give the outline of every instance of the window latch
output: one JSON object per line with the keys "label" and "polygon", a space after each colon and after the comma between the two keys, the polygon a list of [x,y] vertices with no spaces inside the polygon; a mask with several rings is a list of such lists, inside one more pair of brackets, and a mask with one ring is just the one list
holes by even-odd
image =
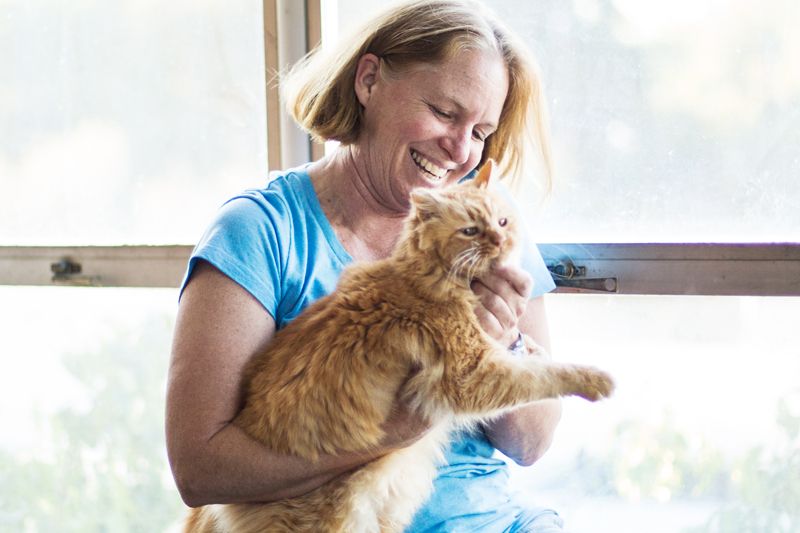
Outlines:
{"label": "window latch", "polygon": [[65,257],[56,262],[50,264],[50,269],[53,274],[51,282],[62,285],[87,286],[98,286],[100,278],[97,276],[92,276],[82,275],[82,264]]}
{"label": "window latch", "polygon": [[550,272],[557,287],[561,287],[575,290],[575,292],[592,291],[611,293],[618,293],[618,281],[616,277],[586,278],[586,267],[573,264],[573,262],[567,259],[556,262],[547,264],[547,267]]}

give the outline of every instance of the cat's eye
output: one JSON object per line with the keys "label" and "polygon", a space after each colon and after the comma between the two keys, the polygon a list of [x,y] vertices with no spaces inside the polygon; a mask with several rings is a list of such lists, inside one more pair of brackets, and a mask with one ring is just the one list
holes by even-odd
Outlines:
{"label": "cat's eye", "polygon": [[504,217],[504,218],[499,219],[498,223],[500,227],[504,227],[507,225],[508,221],[508,219]]}
{"label": "cat's eye", "polygon": [[479,230],[477,229],[479,228],[472,226],[474,227],[469,227],[461,229],[461,233],[462,233],[467,236],[473,236],[477,234]]}

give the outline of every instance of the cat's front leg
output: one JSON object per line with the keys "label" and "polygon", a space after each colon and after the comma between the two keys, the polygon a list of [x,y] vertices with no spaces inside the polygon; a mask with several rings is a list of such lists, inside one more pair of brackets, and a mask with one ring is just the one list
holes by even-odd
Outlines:
{"label": "cat's front leg", "polygon": [[550,361],[542,357],[514,357],[503,351],[491,349],[475,368],[457,368],[446,369],[441,384],[442,399],[453,412],[460,414],[485,415],[539,400],[572,395],[595,401],[610,395],[614,388],[613,380],[609,374],[595,367]]}
{"label": "cat's front leg", "polygon": [[[578,383],[573,394],[591,401],[595,401],[610,396],[614,388],[614,382],[612,377],[606,372],[592,366],[567,364],[566,366],[577,373],[577,378]],[[538,344],[528,335],[522,334],[523,339],[528,355],[532,357],[538,357],[540,361],[552,362],[550,355],[542,346]],[[557,366],[559,363],[551,363]]]}

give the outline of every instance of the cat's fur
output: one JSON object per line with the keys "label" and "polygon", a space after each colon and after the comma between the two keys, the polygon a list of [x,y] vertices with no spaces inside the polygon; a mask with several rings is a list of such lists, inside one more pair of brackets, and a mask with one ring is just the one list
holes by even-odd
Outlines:
{"label": "cat's fur", "polygon": [[382,427],[398,398],[432,422],[434,428],[409,448],[392,452],[305,495],[269,504],[212,505],[192,510],[186,532],[310,532],[375,533],[401,532],[427,497],[452,424],[481,420],[530,401],[574,394],[593,401],[609,395],[614,385],[608,375],[590,367],[553,362],[539,356],[539,348],[528,339],[529,356],[516,357],[482,331],[473,310],[477,300],[470,288],[470,279],[481,276],[513,250],[517,233],[513,212],[488,188],[492,165],[490,161],[473,181],[438,191],[418,190],[412,193],[412,208],[399,244],[390,258],[372,263],[352,265],[343,273],[335,292],[317,301],[277,334],[267,351],[256,357],[246,371],[246,404],[233,423],[272,450],[314,460],[321,454],[363,450],[378,445],[384,435]]}

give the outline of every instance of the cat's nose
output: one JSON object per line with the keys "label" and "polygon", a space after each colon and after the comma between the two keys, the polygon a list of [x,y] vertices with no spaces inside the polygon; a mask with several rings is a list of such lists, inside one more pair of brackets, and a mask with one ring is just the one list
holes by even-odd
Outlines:
{"label": "cat's nose", "polygon": [[503,235],[498,232],[494,231],[487,232],[487,236],[490,242],[495,246],[499,246],[503,243],[505,239]]}

